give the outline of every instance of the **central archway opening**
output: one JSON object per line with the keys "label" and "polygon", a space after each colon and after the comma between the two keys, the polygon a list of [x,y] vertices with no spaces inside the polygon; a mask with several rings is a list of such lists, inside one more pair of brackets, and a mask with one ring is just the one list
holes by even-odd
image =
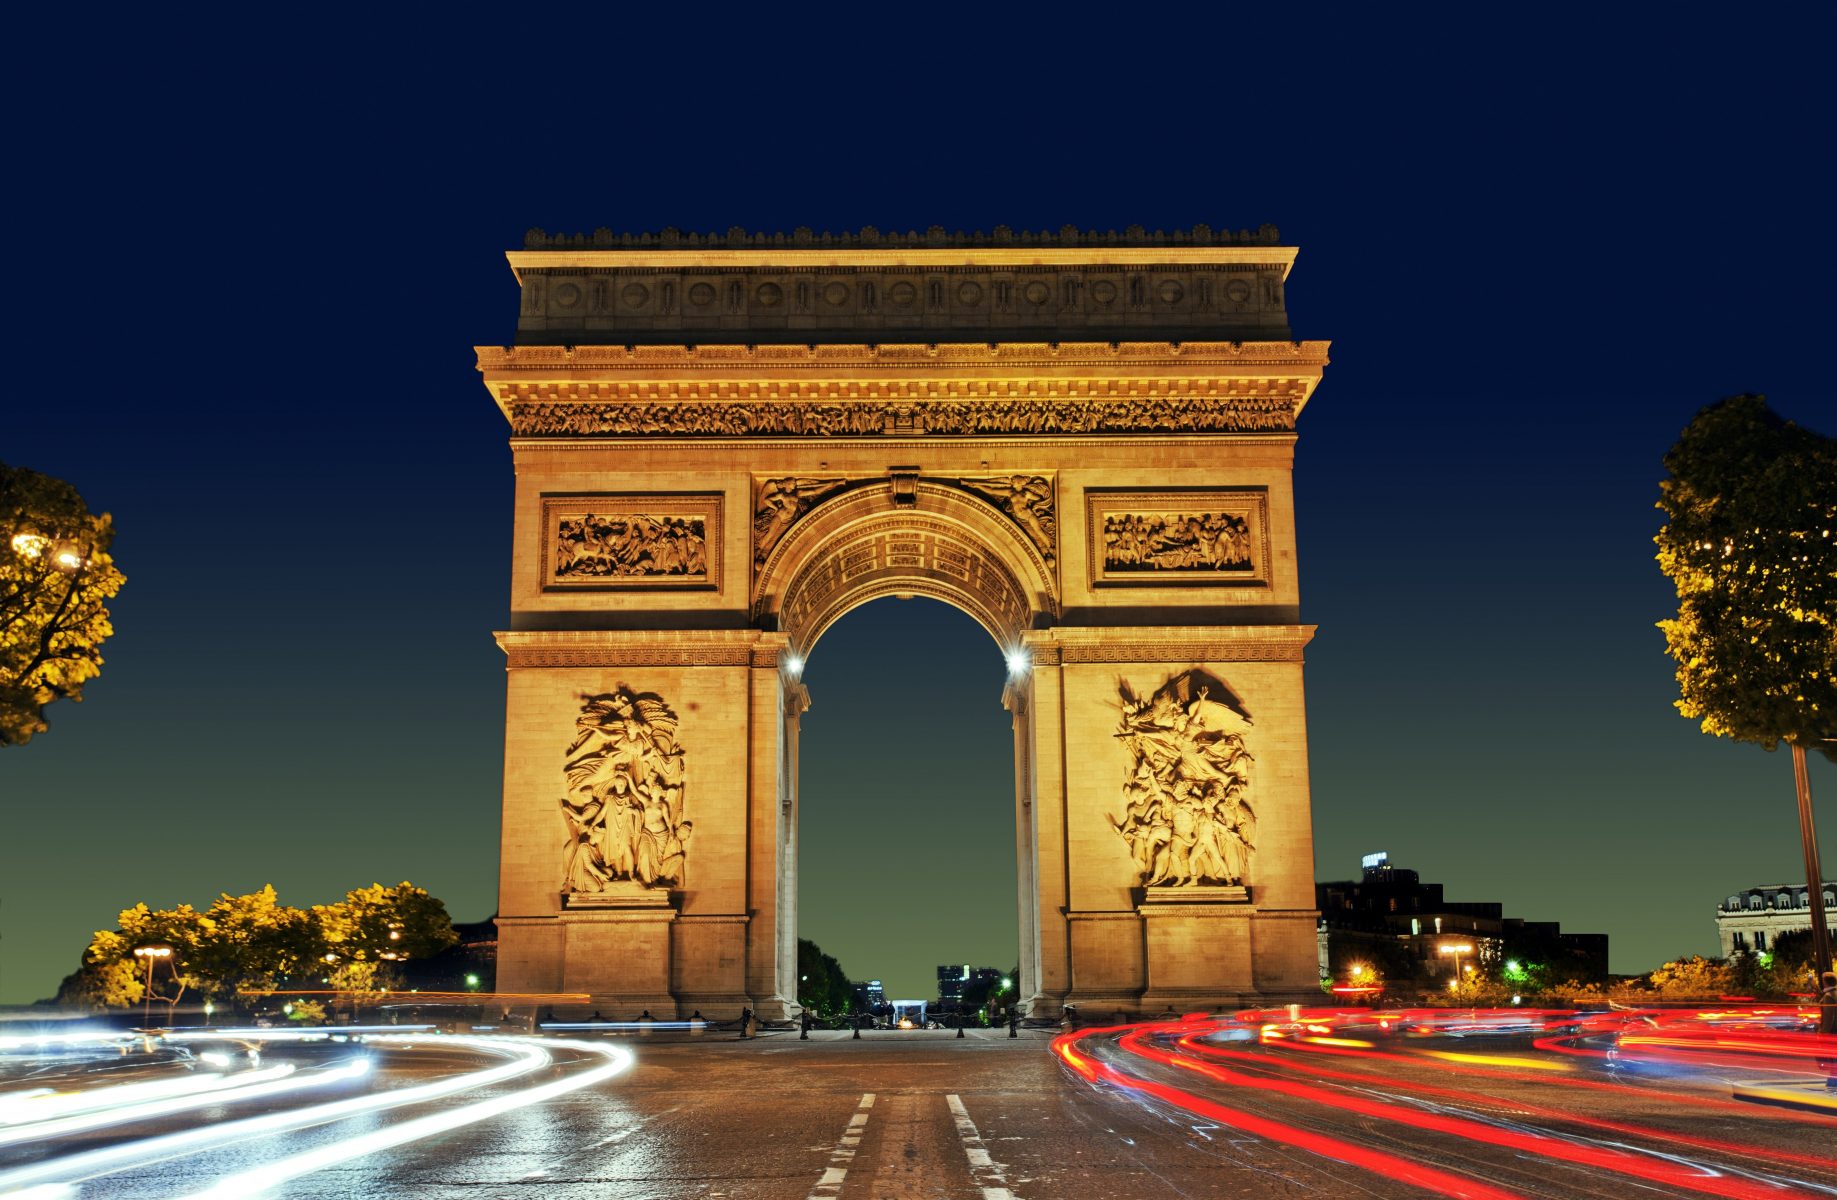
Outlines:
{"label": "central archway opening", "polygon": [[997,969],[1018,992],[1021,930],[1013,727],[1001,700],[1010,667],[1002,648],[979,621],[949,603],[917,596],[878,598],[853,609],[824,631],[802,667],[812,706],[801,718],[798,794],[797,936],[821,946],[855,982],[880,981],[885,1001],[938,999],[940,966]]}

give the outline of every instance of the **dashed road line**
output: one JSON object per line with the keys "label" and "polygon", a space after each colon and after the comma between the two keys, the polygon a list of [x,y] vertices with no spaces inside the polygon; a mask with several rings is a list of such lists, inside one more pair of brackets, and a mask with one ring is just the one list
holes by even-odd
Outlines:
{"label": "dashed road line", "polygon": [[852,1114],[843,1133],[830,1153],[830,1164],[808,1194],[807,1200],[831,1200],[838,1195],[847,1174],[847,1165],[852,1162],[876,1098],[875,1093],[867,1093],[862,1096],[856,1112]]}
{"label": "dashed road line", "polygon": [[971,1174],[984,1200],[1019,1200],[1008,1187],[1003,1165],[992,1160],[985,1144],[959,1096],[951,1093],[947,1098],[959,1138],[967,1158]]}

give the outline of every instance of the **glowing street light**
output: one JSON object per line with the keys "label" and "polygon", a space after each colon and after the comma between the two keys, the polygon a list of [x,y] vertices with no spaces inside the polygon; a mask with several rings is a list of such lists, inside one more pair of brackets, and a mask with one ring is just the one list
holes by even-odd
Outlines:
{"label": "glowing street light", "polygon": [[173,953],[173,946],[162,943],[156,943],[134,948],[133,953],[135,957],[144,959],[146,963],[146,979],[143,991],[143,1028],[150,1027],[150,1004],[154,966],[157,961],[169,960]]}
{"label": "glowing street light", "polygon": [[1461,956],[1473,953],[1474,947],[1471,943],[1457,942],[1446,942],[1439,945],[1438,952],[1443,955],[1453,955],[1455,960],[1454,965],[1455,978],[1450,983],[1451,991],[1456,987],[1462,974],[1461,963]]}

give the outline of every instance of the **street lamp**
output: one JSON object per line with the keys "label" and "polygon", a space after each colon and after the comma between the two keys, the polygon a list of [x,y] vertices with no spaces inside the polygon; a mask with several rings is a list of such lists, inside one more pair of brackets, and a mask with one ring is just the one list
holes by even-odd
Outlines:
{"label": "street lamp", "polygon": [[134,956],[143,959],[146,964],[146,978],[143,990],[143,1028],[150,1028],[150,1004],[154,966],[157,961],[170,959],[173,953],[172,946],[161,942],[138,947],[133,950]]}
{"label": "street lamp", "polygon": [[1438,954],[1454,956],[1454,979],[1451,983],[1451,988],[1457,985],[1462,974],[1461,965],[1461,956],[1472,953],[1475,947],[1470,943],[1458,942],[1446,942],[1438,945]]}

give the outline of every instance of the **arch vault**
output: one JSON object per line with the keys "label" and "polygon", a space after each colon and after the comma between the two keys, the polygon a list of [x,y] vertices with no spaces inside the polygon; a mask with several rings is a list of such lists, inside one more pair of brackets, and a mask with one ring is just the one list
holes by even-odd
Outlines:
{"label": "arch vault", "polygon": [[542,235],[510,255],[523,301],[515,345],[477,349],[483,379],[510,423],[517,482],[510,628],[497,636],[509,663],[499,925],[499,991],[575,995],[583,1009],[660,1015],[752,1007],[767,1019],[795,1013],[798,723],[809,701],[801,662],[835,619],[879,595],[927,595],[964,609],[988,630],[1015,665],[1002,698],[1014,721],[1022,992],[1037,1016],[1071,1003],[1153,1009],[1300,998],[1317,989],[1302,660],[1291,479],[1297,417],[1326,365],[1326,344],[1289,339],[1284,288],[1294,253],[1267,230],[1232,235],[1202,228],[1179,234],[944,235]]}

